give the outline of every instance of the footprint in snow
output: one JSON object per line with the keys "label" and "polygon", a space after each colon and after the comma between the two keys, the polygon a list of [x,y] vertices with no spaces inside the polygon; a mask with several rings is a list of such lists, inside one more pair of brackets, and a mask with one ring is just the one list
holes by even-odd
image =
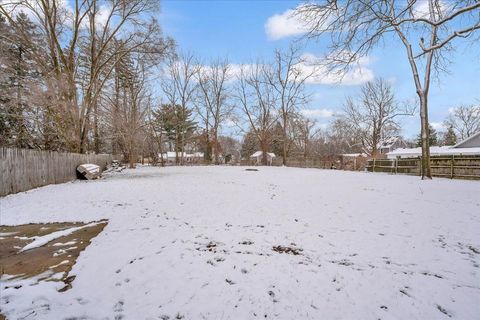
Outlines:
{"label": "footprint in snow", "polygon": [[117,302],[114,306],[114,312],[121,312],[125,309],[123,309],[124,303],[125,302],[121,300]]}

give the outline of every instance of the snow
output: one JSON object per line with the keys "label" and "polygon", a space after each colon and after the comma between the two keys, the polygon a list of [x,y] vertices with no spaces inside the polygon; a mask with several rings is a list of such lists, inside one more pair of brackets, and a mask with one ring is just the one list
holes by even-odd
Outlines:
{"label": "snow", "polygon": [[99,223],[91,223],[89,224],[77,227],[68,228],[66,229],[54,232],[41,236],[34,237],[32,242],[23,247],[19,252],[21,252],[42,246],[48,243],[49,242],[64,236],[70,235],[70,234],[86,227],[90,227],[95,225]]}
{"label": "snow", "polygon": [[[462,148],[455,148],[451,146],[444,146],[440,147],[436,146],[432,146],[430,149],[430,156],[455,155],[480,155],[480,147]],[[415,148],[398,148],[386,154],[389,159],[394,159],[398,157],[409,158],[421,156],[422,152],[420,147]]]}
{"label": "snow", "polygon": [[64,260],[59,263],[55,265],[49,267],[49,269],[55,269],[55,268],[64,264],[70,263],[69,262],[69,260]]}
{"label": "snow", "polygon": [[70,242],[60,243],[62,242],[55,243],[51,246],[66,246],[76,244],[76,241],[68,241]]}
{"label": "snow", "polygon": [[[440,179],[421,181],[418,177],[329,170],[262,167],[253,175],[241,167],[207,167],[140,168],[107,175],[105,179],[48,186],[0,199],[2,224],[13,225],[34,222],[49,222],[110,220],[105,228],[80,255],[70,274],[77,276],[67,292],[56,292],[65,285],[60,282],[41,282],[35,286],[33,280],[9,280],[5,275],[0,282],[2,311],[8,318],[47,319],[83,318],[94,319],[173,319],[177,316],[188,319],[375,319],[480,319],[480,209],[480,182]],[[298,250],[298,255],[272,251],[277,246]],[[12,282],[23,285],[18,290],[10,287]],[[79,202],[77,194],[84,195]]]}
{"label": "snow", "polygon": [[81,164],[79,167],[79,168],[82,167],[87,171],[91,173],[99,173],[100,171],[100,167],[98,165],[94,164]]}

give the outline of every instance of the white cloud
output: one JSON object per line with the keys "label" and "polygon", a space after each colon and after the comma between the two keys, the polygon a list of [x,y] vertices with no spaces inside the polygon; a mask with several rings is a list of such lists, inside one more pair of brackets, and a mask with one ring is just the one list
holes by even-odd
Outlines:
{"label": "white cloud", "polygon": [[302,21],[293,15],[295,11],[290,9],[280,14],[276,14],[268,18],[267,22],[265,24],[265,30],[267,35],[269,39],[273,40],[277,40],[283,38],[302,34],[306,32],[306,28]]}
{"label": "white cloud", "polygon": [[[106,5],[100,5],[96,14],[95,18],[95,22],[96,26],[101,28],[106,26],[108,19],[112,12],[112,8],[110,6]],[[81,27],[82,28],[88,28],[90,23],[88,15],[82,20]],[[113,22],[111,21],[108,23],[110,24]]]}
{"label": "white cloud", "polygon": [[328,118],[333,116],[334,115],[334,111],[329,109],[323,108],[320,108],[316,109],[304,109],[299,112],[303,113],[301,114],[308,118]]}
{"label": "white cloud", "polygon": [[236,77],[240,76],[243,67],[244,72],[248,73],[247,74],[253,71],[255,67],[255,65],[253,64],[230,64],[229,69],[229,77],[232,81],[236,80]]}
{"label": "white cloud", "polygon": [[428,123],[432,126],[432,128],[438,131],[441,131],[446,129],[443,123],[441,122],[432,122]]}
{"label": "white cloud", "polygon": [[[424,18],[429,19],[430,17],[429,1],[427,0],[419,0],[421,1],[417,1],[413,7],[412,13],[415,18]],[[448,1],[439,1],[439,4],[440,10],[444,15],[451,9],[452,5],[453,4],[446,2]],[[437,10],[436,7],[435,10]]]}
{"label": "white cloud", "polygon": [[[229,66],[227,74],[227,82],[233,82],[237,81],[237,79],[241,74],[242,69],[247,74],[248,74],[253,71],[256,66],[253,64],[240,64],[231,63]],[[212,73],[213,71],[212,67],[208,65],[198,65],[199,69],[200,67],[201,72],[205,72],[207,74]]]}
{"label": "white cloud", "polygon": [[232,128],[230,127],[234,127],[236,126],[236,122],[233,120],[229,118],[225,120],[224,125],[227,127]]}
{"label": "white cloud", "polygon": [[374,72],[368,68],[371,60],[367,57],[361,58],[356,65],[352,66],[350,70],[346,72],[339,72],[333,73],[328,71],[326,67],[320,65],[320,59],[313,54],[307,53],[302,56],[304,62],[298,66],[305,74],[314,74],[305,82],[309,84],[319,84],[330,85],[334,84],[341,85],[359,85],[374,79]]}

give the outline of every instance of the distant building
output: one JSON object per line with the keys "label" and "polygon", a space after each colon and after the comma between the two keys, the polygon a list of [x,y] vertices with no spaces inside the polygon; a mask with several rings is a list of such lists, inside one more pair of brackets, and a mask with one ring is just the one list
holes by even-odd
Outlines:
{"label": "distant building", "polygon": [[[262,164],[263,152],[261,151],[257,151],[249,157],[251,161],[252,161],[254,165],[260,165]],[[273,159],[276,157],[274,153],[268,153],[266,154],[267,158],[267,165],[272,165]]]}
{"label": "distant building", "polygon": [[[199,163],[203,160],[204,156],[204,152],[197,152],[189,154],[190,153],[183,152],[183,162],[187,164],[190,163],[192,164]],[[163,157],[163,161],[168,164],[175,164],[176,162],[177,153],[175,152],[169,152],[171,151],[158,155]],[[178,151],[178,156],[179,162],[182,157],[182,153]]]}
{"label": "distant building", "polygon": [[457,144],[452,148],[473,148],[480,147],[480,131],[476,133]]}
{"label": "distant building", "polygon": [[[462,141],[454,146],[445,146],[441,147],[435,146],[430,146],[430,156],[438,156],[445,155],[449,156],[454,155],[480,155],[480,132],[479,132]],[[422,152],[421,148],[420,147],[416,148],[402,148],[396,149],[386,154],[388,159],[405,158],[413,158],[421,156]]]}
{"label": "distant building", "polygon": [[378,153],[384,155],[396,149],[403,148],[407,148],[408,146],[409,145],[405,142],[403,138],[398,136],[393,136],[395,137],[390,137],[386,139],[381,141],[377,146]]}

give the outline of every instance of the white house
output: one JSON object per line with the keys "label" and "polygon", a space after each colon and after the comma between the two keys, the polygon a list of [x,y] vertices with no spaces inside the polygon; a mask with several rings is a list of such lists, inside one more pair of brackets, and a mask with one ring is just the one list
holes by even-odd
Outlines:
{"label": "white house", "polygon": [[[448,156],[457,155],[480,155],[480,132],[479,132],[462,141],[454,146],[442,146],[444,147],[432,146],[430,148],[430,156],[440,156],[444,155]],[[420,147],[416,148],[402,148],[396,149],[386,154],[388,159],[405,158],[413,158],[421,156],[422,152]]]}
{"label": "white house", "polygon": [[[203,160],[204,156],[204,153],[200,152],[191,153],[191,154],[184,152],[183,153],[183,157],[184,163],[197,163]],[[177,153],[169,151],[162,154],[163,158],[164,161],[168,164],[175,164],[176,158]],[[179,160],[182,156],[182,154],[180,151],[178,155]]]}
{"label": "white house", "polygon": [[[256,151],[255,153],[250,156],[250,160],[254,162],[254,165],[258,165],[262,164],[263,152],[261,151]],[[273,159],[276,157],[274,153],[268,153],[268,152],[266,153],[267,159],[267,163],[268,165],[272,165]]]}
{"label": "white house", "polygon": [[405,148],[408,146],[406,142],[401,137],[397,136],[393,136],[385,139],[380,142],[377,146],[377,151],[378,149],[379,154],[386,154],[396,149],[401,148]]}

